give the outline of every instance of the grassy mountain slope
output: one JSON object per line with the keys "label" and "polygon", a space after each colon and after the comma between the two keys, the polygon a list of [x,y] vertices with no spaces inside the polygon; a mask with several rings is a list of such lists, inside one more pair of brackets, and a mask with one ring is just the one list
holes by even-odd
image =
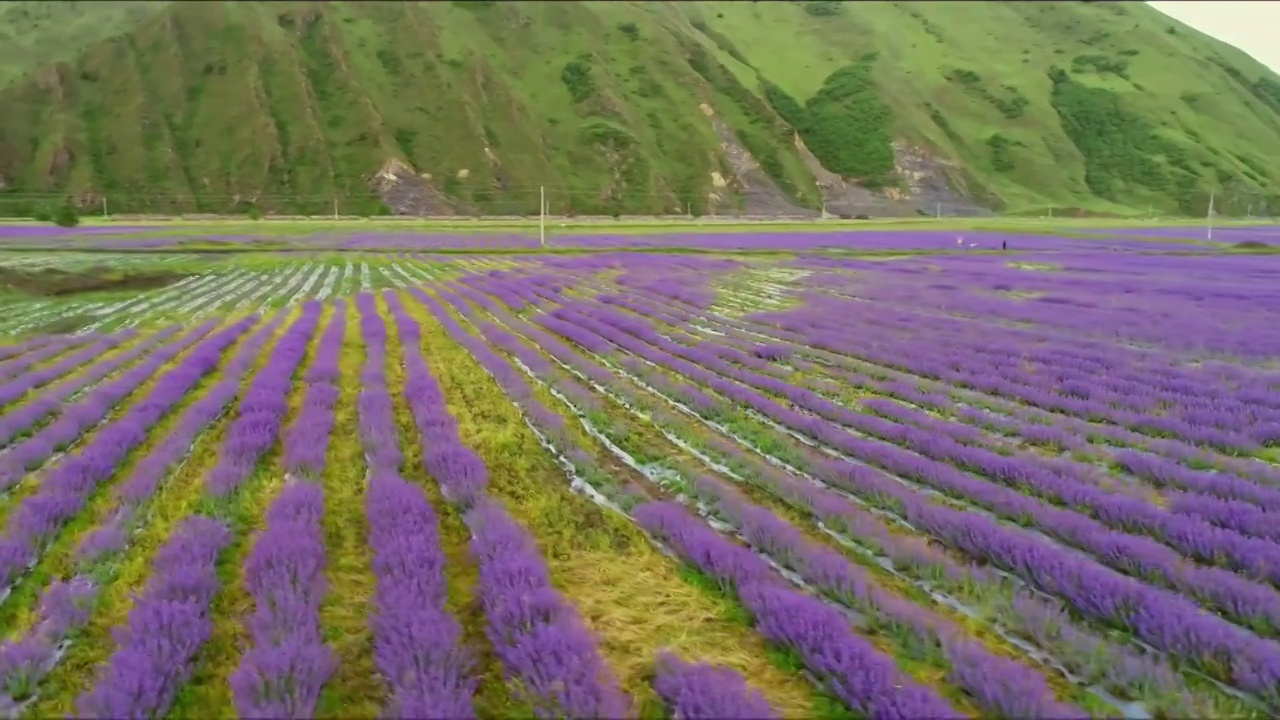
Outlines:
{"label": "grassy mountain slope", "polygon": [[1280,182],[1280,79],[1243,54],[1137,3],[617,2],[368,2],[0,3],[0,37],[21,38],[0,51],[0,212],[28,211],[34,194],[69,194],[86,207],[98,207],[104,195],[112,212],[245,211],[254,208],[318,214],[386,211],[536,213],[543,185],[552,211],[583,214],[816,211],[847,212],[892,197],[902,211],[964,202],[1011,211],[1057,206],[1101,212],[1201,212],[1210,191],[1262,205]]}

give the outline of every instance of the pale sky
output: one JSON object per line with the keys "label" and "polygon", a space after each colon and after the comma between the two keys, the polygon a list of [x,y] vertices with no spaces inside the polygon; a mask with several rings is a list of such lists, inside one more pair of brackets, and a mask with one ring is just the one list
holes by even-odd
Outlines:
{"label": "pale sky", "polygon": [[1276,72],[1280,72],[1280,44],[1277,40],[1277,33],[1280,29],[1280,1],[1196,0],[1154,1],[1148,3],[1161,12],[1244,51]]}

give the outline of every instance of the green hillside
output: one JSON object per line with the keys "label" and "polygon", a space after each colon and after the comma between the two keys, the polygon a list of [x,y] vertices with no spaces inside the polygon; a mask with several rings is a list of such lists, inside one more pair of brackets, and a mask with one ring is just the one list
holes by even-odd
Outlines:
{"label": "green hillside", "polygon": [[614,2],[182,2],[0,2],[0,213],[27,213],[44,197],[72,196],[83,208],[125,212],[289,212],[534,214],[544,186],[551,212],[572,214],[761,213],[904,214],[975,206],[1014,213],[1076,208],[1095,213],[1203,213],[1211,191],[1228,214],[1280,204],[1280,78],[1244,54],[1136,2]]}

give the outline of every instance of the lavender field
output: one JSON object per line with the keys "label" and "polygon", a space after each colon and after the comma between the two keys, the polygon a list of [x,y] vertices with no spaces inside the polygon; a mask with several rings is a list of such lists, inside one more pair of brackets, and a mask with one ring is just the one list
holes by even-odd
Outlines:
{"label": "lavender field", "polygon": [[1010,252],[925,252],[937,238],[833,254],[816,242],[724,236],[681,254],[598,240],[592,252],[442,253],[430,245],[391,254],[357,246],[305,253],[7,253],[0,271],[20,280],[50,270],[166,279],[136,292],[96,289],[47,299],[0,294],[0,500],[0,710],[10,717],[266,717],[881,718],[1276,717],[1280,697],[1280,258],[1269,254],[1183,253],[1178,243],[1017,238]]}

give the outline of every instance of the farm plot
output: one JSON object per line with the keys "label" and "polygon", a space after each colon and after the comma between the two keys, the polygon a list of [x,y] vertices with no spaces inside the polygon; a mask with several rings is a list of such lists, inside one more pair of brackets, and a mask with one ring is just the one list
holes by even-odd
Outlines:
{"label": "farm plot", "polygon": [[[53,253],[26,258],[10,252],[9,265],[0,265],[0,281],[8,281],[9,294],[0,295],[0,335],[16,336],[44,332],[97,332],[256,312],[261,313],[306,302],[423,282],[450,272],[442,262],[408,257],[370,254],[235,256],[225,259],[191,261],[191,256],[161,256],[149,261],[136,256],[88,255],[107,259],[80,268],[75,258]],[[5,268],[13,268],[11,276],[4,276]]]}
{"label": "farm plot", "polygon": [[[0,347],[0,671],[9,715],[159,716],[642,717],[1273,717],[1280,707],[1280,472],[1270,460],[1280,435],[1276,350],[1254,326],[1271,322],[1274,269],[1254,259],[1247,273],[1234,258],[1146,258],[1105,263],[1087,252],[1038,257],[918,257],[887,261],[811,256],[769,260],[604,253],[517,258],[352,255],[234,261],[209,274],[219,300],[189,289],[152,317],[170,324],[32,338]],[[1231,312],[1197,315],[1192,328],[1174,320],[1219,305]]]}

